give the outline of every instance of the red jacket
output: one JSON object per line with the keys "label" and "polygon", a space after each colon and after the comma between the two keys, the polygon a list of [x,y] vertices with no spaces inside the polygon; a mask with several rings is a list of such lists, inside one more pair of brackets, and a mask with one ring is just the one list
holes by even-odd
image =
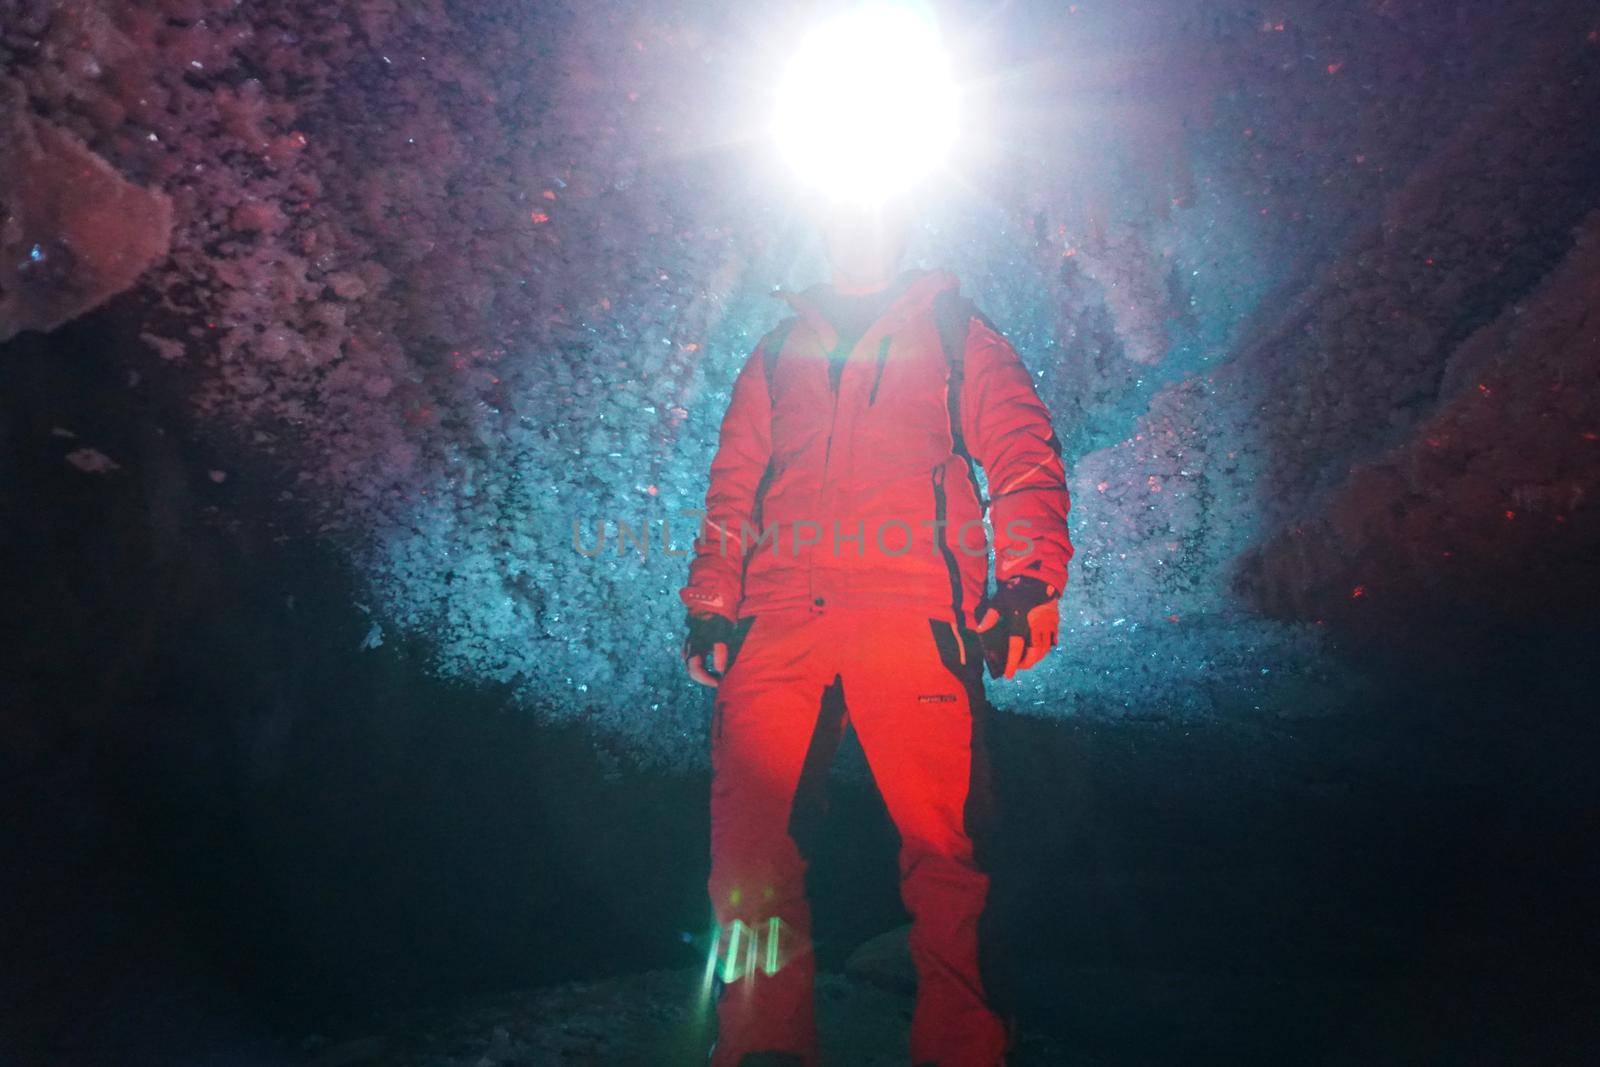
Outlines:
{"label": "red jacket", "polygon": [[[779,294],[799,313],[762,338],[737,377],[711,471],[704,518],[681,598],[690,609],[740,617],[786,608],[894,607],[968,623],[987,586],[989,554],[974,463],[987,473],[997,579],[1031,574],[1061,590],[1073,550],[1066,529],[1069,501],[1058,442],[1027,372],[1009,343],[960,296],[956,277],[937,270],[917,275],[847,354],[836,393],[829,383],[828,356],[838,334],[817,305],[816,290]],[[948,357],[940,321],[953,322],[965,345]]]}

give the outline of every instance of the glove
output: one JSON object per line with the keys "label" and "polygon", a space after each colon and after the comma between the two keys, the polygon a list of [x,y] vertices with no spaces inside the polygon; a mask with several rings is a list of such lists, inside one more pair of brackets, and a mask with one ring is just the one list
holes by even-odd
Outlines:
{"label": "glove", "polygon": [[1038,578],[1018,575],[1001,584],[992,596],[986,597],[978,606],[974,628],[981,636],[986,661],[991,677],[1013,678],[1017,671],[1028,669],[1044,658],[1056,644],[1059,628],[1059,591]]}
{"label": "glove", "polygon": [[[700,684],[716,687],[727,666],[729,643],[733,635],[733,622],[723,615],[690,611],[685,619],[688,631],[683,643],[681,654],[691,678]],[[709,655],[711,661],[709,672],[705,661]]]}

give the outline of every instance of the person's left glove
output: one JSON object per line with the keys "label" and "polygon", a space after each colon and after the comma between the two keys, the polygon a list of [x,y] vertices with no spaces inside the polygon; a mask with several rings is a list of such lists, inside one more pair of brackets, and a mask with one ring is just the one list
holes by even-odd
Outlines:
{"label": "person's left glove", "polygon": [[[683,643],[681,654],[691,678],[700,684],[715,687],[727,667],[729,647],[734,631],[733,621],[719,614],[690,611],[685,619],[688,631]],[[708,672],[706,661],[708,655],[711,662]]]}
{"label": "person's left glove", "polygon": [[1018,575],[1001,584],[993,595],[985,598],[978,606],[974,628],[982,637],[985,659],[992,677],[1013,678],[1018,671],[1028,669],[1044,658],[1057,643],[1059,628],[1059,590],[1036,577]]}

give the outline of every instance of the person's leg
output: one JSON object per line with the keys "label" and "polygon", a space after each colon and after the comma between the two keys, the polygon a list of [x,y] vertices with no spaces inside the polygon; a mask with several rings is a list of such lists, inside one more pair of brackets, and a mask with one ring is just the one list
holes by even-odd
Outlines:
{"label": "person's leg", "polygon": [[711,1061],[713,1067],[738,1067],[749,1053],[797,1053],[804,1067],[817,1064],[817,1046],[813,1009],[814,961],[811,952],[809,907],[805,894],[806,857],[792,834],[796,794],[809,792],[801,786],[841,728],[837,715],[824,716],[824,690],[832,678],[813,618],[758,617],[717,691],[712,723],[711,870],[708,887],[717,923],[715,958],[718,1034]]}
{"label": "person's leg", "polygon": [[874,613],[855,622],[854,653],[843,674],[852,722],[901,839],[899,859],[902,899],[914,918],[909,944],[919,983],[910,1039],[912,1063],[951,1067],[994,1067],[1002,1062],[1010,1037],[980,974],[980,935],[990,929],[983,919],[990,881],[973,843],[988,832],[994,805],[981,717],[988,708],[982,697],[981,662],[976,647],[959,641],[949,623]]}

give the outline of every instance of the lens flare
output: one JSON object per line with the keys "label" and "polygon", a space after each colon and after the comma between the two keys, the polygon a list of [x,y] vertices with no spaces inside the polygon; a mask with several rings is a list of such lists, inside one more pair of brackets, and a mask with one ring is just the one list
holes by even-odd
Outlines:
{"label": "lens flare", "polygon": [[946,160],[957,132],[957,94],[949,63],[932,20],[907,6],[880,5],[859,9],[826,22],[805,37],[780,82],[774,136],[781,152],[805,184],[833,198],[865,205],[876,205],[913,186]]}

